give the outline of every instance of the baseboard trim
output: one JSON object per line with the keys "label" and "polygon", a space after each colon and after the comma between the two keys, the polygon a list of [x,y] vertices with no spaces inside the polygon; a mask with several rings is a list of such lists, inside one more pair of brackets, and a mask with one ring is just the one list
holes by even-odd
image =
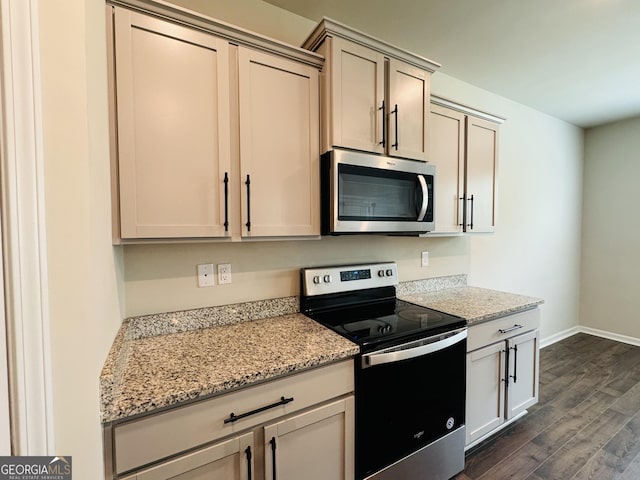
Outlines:
{"label": "baseboard trim", "polygon": [[597,329],[581,326],[576,326],[545,338],[541,340],[540,349],[544,348],[557,342],[579,333],[584,333],[636,346],[640,346],[640,339],[637,338]]}
{"label": "baseboard trim", "polygon": [[580,332],[624,343],[636,346],[640,346],[640,339],[638,338],[628,336],[587,327],[580,326]]}
{"label": "baseboard trim", "polygon": [[566,330],[557,333],[551,336],[542,339],[540,347],[541,349],[553,344],[570,337],[580,332],[580,327],[573,327]]}

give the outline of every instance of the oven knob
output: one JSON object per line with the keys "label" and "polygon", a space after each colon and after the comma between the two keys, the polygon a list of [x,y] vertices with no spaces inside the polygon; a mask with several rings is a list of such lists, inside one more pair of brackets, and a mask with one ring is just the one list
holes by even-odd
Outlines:
{"label": "oven knob", "polygon": [[385,275],[385,271],[383,270],[379,270],[378,272],[378,276],[380,277],[384,277]]}
{"label": "oven knob", "polygon": [[386,272],[386,276],[392,276],[393,274],[393,273],[392,269],[387,269]]}
{"label": "oven knob", "polygon": [[324,283],[331,283],[332,279],[330,275],[324,275],[323,279],[324,281]]}
{"label": "oven knob", "polygon": [[320,276],[317,276],[317,275],[313,277],[313,283],[317,285],[318,284],[320,284]]}

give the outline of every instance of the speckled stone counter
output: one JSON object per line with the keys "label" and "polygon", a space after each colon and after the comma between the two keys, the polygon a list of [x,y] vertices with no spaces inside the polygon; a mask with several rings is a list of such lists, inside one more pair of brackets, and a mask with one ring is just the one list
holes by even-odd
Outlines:
{"label": "speckled stone counter", "polygon": [[543,299],[488,289],[466,286],[458,286],[438,290],[414,293],[399,294],[400,299],[464,318],[471,325],[495,319],[507,315],[528,309],[544,303]]}
{"label": "speckled stone counter", "polygon": [[[256,319],[250,315],[240,322],[240,315],[219,316],[212,321],[203,310],[166,314],[126,320],[117,335],[103,369],[100,380],[101,398],[101,418],[103,422],[112,422],[184,402],[207,397],[287,374],[319,366],[350,357],[358,353],[358,346],[301,314],[292,312],[269,318]],[[291,299],[278,299],[259,304],[255,302],[226,307],[213,313],[252,311],[260,317],[265,307],[269,312],[293,309]],[[214,324],[207,328],[199,328],[203,325]]]}

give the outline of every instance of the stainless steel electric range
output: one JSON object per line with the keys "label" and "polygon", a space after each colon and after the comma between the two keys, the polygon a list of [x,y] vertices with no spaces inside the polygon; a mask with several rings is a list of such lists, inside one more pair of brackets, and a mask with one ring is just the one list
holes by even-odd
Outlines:
{"label": "stainless steel electric range", "polygon": [[383,263],[307,268],[301,270],[301,312],[358,344],[362,352],[355,358],[356,448],[356,479],[379,480],[445,480],[464,470],[466,355],[466,321],[458,317],[399,300],[396,296],[397,266],[392,262]]}

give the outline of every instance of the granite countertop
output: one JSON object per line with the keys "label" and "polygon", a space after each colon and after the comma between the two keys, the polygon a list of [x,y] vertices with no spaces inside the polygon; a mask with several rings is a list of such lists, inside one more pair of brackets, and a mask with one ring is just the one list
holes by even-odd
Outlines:
{"label": "granite countertop", "polygon": [[[352,357],[360,351],[357,345],[299,313],[298,297],[284,298],[130,318],[125,320],[116,336],[100,376],[101,419],[103,423],[119,421],[183,403],[212,396],[292,373],[305,370]],[[462,317],[471,325],[537,306],[544,301],[538,298],[467,286],[465,274],[399,283],[396,293],[400,299]]]}
{"label": "granite countertop", "polygon": [[532,308],[544,303],[543,299],[499,291],[469,286],[456,286],[433,291],[423,292],[409,291],[405,290],[406,294],[399,294],[400,299],[464,318],[471,325],[489,321],[507,315]]}
{"label": "granite countertop", "polygon": [[[261,303],[258,309],[254,302],[235,306],[221,307],[213,312],[197,310],[190,313],[180,312],[125,320],[113,344],[100,378],[101,402],[101,418],[104,423],[120,420],[196,399],[201,399],[290,373],[304,370],[348,358],[358,353],[358,346],[301,314],[289,311],[297,308],[296,302],[289,299],[277,299],[282,315],[265,318],[251,319],[251,312],[262,311],[272,313],[279,311]],[[222,319],[220,312],[227,313]]]}

